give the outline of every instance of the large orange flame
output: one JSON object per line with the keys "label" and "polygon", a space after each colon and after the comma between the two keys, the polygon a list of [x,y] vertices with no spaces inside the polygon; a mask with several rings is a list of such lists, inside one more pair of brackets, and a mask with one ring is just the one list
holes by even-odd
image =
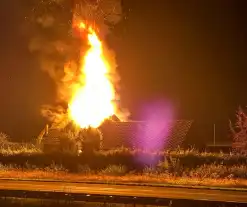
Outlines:
{"label": "large orange flame", "polygon": [[79,127],[83,128],[92,127],[97,128],[107,118],[111,116],[115,113],[116,108],[114,104],[115,97],[115,93],[114,86],[109,77],[110,70],[110,66],[104,55],[103,45],[96,33],[92,27],[87,27],[87,25],[82,22],[76,26],[77,28],[86,32],[87,32],[87,40],[90,47],[86,53],[82,58],[80,68],[81,74],[79,78],[79,83],[80,87],[77,87],[73,93],[72,99],[69,103],[69,116]]}

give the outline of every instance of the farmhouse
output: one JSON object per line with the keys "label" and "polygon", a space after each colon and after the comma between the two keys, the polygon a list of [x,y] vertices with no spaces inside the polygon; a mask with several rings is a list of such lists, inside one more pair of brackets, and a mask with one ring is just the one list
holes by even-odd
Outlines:
{"label": "farmhouse", "polygon": [[[154,131],[147,122],[141,121],[130,121],[126,122],[114,121],[106,121],[98,128],[102,135],[102,139],[100,145],[100,149],[107,150],[120,147],[123,147],[135,149],[145,149],[154,150],[159,148],[159,150],[166,149],[174,149],[182,145],[189,130],[192,124],[192,120],[177,120],[175,121],[171,121],[165,124],[158,131]],[[61,130],[57,129],[53,129],[46,127],[41,133],[39,137],[40,143],[45,151],[55,151],[60,149],[61,142],[69,135]],[[83,146],[77,146],[79,151]]]}

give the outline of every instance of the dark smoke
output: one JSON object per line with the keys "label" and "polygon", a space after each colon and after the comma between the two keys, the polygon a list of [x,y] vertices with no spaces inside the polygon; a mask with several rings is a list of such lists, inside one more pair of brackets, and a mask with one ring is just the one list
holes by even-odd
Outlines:
{"label": "dark smoke", "polygon": [[[49,121],[57,126],[64,126],[67,122],[67,116],[66,112],[71,88],[71,83],[76,81],[74,79],[78,75],[78,64],[80,59],[80,55],[84,48],[86,49],[87,45],[79,39],[76,33],[74,33],[72,26],[74,20],[85,20],[96,25],[100,32],[100,35],[103,39],[121,19],[122,15],[121,0],[23,0],[23,2],[29,6],[30,10],[27,17],[26,31],[30,37],[29,49],[39,60],[41,69],[46,72],[55,82],[57,86],[57,97],[54,97],[56,104],[55,106],[48,105],[42,106],[41,111],[42,116],[46,117]],[[108,51],[110,59],[115,59],[113,51]]]}

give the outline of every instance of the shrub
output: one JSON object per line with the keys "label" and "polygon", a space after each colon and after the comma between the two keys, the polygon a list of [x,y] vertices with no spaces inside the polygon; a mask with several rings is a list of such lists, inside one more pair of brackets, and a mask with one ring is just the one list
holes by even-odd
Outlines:
{"label": "shrub", "polygon": [[118,176],[122,176],[126,174],[127,172],[127,168],[125,166],[121,165],[110,165],[105,168],[106,169],[101,170],[100,174],[107,175]]}
{"label": "shrub", "polygon": [[[125,148],[115,149],[108,151],[94,151],[90,154],[83,152],[79,155],[71,153],[71,149],[64,142],[65,149],[61,150],[61,152],[51,153],[43,153],[33,145],[29,145],[12,143],[8,147],[0,148],[0,162],[5,165],[16,164],[25,168],[27,162],[30,166],[35,166],[38,168],[44,168],[50,165],[54,162],[62,166],[71,172],[86,171],[87,166],[93,171],[100,171],[110,165],[121,166],[125,166],[128,171],[135,171],[135,173],[139,173],[148,172],[148,167],[154,169],[158,172],[171,173],[178,176],[204,166],[217,165],[222,165],[227,168],[231,168],[237,166],[247,166],[247,160],[245,155],[241,154],[200,153],[195,151],[187,151],[169,152],[171,153],[164,152],[150,153],[152,152],[137,150],[130,150]],[[142,163],[138,157],[139,155],[144,159],[148,158],[153,160],[157,160],[158,164],[147,165]],[[243,171],[244,169],[238,167],[238,171]]]}
{"label": "shrub", "polygon": [[60,137],[60,141],[59,152],[67,154],[74,154],[74,155],[78,154],[78,149],[77,145],[76,140],[72,139],[68,137]]}
{"label": "shrub", "polygon": [[52,164],[46,167],[45,166],[45,171],[52,172],[66,172],[69,170],[65,169],[62,165],[57,164],[54,162],[52,162]]}
{"label": "shrub", "polygon": [[160,174],[160,172],[158,168],[150,167],[145,167],[143,171],[143,175],[154,176],[158,176],[156,175]]}
{"label": "shrub", "polygon": [[103,138],[102,134],[98,129],[89,127],[89,128],[81,130],[79,137],[81,137],[82,143],[82,145],[83,151],[88,152],[92,152],[96,150],[97,151],[101,149],[102,149]]}
{"label": "shrub", "polygon": [[232,125],[230,121],[230,130],[232,134],[233,140],[233,150],[236,152],[247,154],[247,116],[241,107],[240,106],[236,114],[236,121],[235,125]]}
{"label": "shrub", "polygon": [[20,154],[25,154],[34,155],[38,153],[42,153],[42,151],[34,145],[33,144],[23,143],[17,143],[9,142],[2,145],[0,145],[0,155],[11,156],[11,155]]}
{"label": "shrub", "polygon": [[187,174],[189,177],[208,178],[218,179],[219,178],[241,178],[246,179],[247,177],[247,166],[243,165],[237,165],[229,167],[222,165],[210,164],[212,165],[204,165],[197,168],[191,170],[187,172]]}
{"label": "shrub", "polygon": [[180,159],[178,158],[174,158],[170,156],[167,156],[165,160],[165,161],[159,163],[158,166],[159,171],[164,172],[172,173],[176,175],[181,175],[183,170],[182,165],[180,163]]}
{"label": "shrub", "polygon": [[0,145],[1,147],[4,146],[9,143],[9,139],[8,135],[2,132],[0,132]]}
{"label": "shrub", "polygon": [[78,168],[78,172],[84,174],[88,174],[93,173],[93,172],[89,166],[87,165],[80,165],[79,163]]}

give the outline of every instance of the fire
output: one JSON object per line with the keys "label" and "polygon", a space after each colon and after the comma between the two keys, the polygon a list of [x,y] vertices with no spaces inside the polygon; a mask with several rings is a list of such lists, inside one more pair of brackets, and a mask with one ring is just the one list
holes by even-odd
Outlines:
{"label": "fire", "polygon": [[115,114],[115,108],[114,100],[116,99],[114,86],[109,77],[110,69],[111,71],[110,65],[104,55],[104,49],[101,41],[92,27],[88,27],[85,23],[81,22],[77,27],[81,31],[87,32],[87,40],[89,45],[89,49],[81,58],[80,71],[79,82],[79,86],[73,92],[72,98],[69,103],[68,106],[69,117],[80,127],[83,128],[91,127],[96,128],[107,118]]}

